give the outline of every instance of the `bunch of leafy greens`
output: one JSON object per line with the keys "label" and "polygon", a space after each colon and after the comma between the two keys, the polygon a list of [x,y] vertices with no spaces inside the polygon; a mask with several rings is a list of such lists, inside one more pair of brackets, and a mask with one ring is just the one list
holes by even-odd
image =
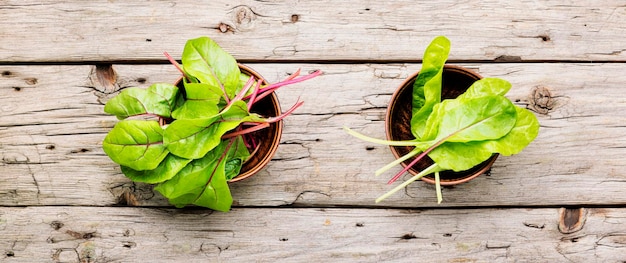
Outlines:
{"label": "bunch of leafy greens", "polygon": [[483,162],[496,153],[507,156],[518,153],[530,143],[538,134],[539,124],[536,118],[530,111],[516,106],[504,96],[512,86],[509,82],[496,78],[486,78],[476,81],[462,94],[454,99],[441,100],[442,76],[444,65],[450,49],[450,41],[442,36],[434,39],[425,51],[422,67],[413,87],[411,130],[416,139],[408,141],[388,141],[368,137],[345,127],[349,134],[370,142],[395,146],[411,146],[415,147],[412,151],[377,171],[377,176],[394,166],[414,157],[416,158],[388,182],[392,183],[428,154],[435,163],[379,198],[375,202],[379,202],[424,176],[434,173],[438,203],[442,202],[439,172],[449,170],[457,172],[467,170]]}
{"label": "bunch of leafy greens", "polygon": [[187,41],[182,56],[181,66],[166,53],[166,55],[183,74],[184,91],[174,85],[162,83],[152,85],[146,89],[129,87],[107,102],[103,111],[116,116],[120,120],[103,140],[103,149],[112,160],[121,165],[122,172],[133,181],[158,185],[154,188],[177,207],[193,204],[221,211],[229,211],[233,200],[227,182],[238,175],[243,164],[258,145],[250,134],[281,120],[302,104],[300,101],[280,116],[266,118],[249,111],[254,104],[281,86],[295,83],[320,75],[320,71],[298,78],[299,70],[284,81],[269,85],[262,85],[263,80],[242,73],[235,59],[206,36]]}

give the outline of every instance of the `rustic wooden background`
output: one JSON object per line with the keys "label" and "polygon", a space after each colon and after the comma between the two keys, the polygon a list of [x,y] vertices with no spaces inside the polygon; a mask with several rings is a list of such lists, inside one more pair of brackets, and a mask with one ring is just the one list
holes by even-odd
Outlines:
{"label": "rustic wooden background", "polygon": [[[250,1],[238,0],[188,1],[34,1],[0,0],[0,239],[0,262],[272,262],[276,261],[525,262],[626,262],[626,86],[626,4],[622,1],[456,1],[327,1]],[[287,108],[300,97],[306,104],[286,120],[282,142],[274,159],[262,173],[231,186],[236,206],[227,214],[196,208],[174,209],[147,185],[131,183],[102,151],[100,142],[117,121],[103,113],[103,104],[123,88],[177,80],[178,74],[162,55],[164,50],[178,58],[186,39],[209,35],[241,62],[255,69],[272,82],[283,78],[297,69],[325,71],[323,76],[279,91],[280,101]],[[374,177],[373,171],[394,159],[387,147],[363,142],[342,132],[343,125],[376,137],[384,137],[384,113],[392,93],[407,75],[419,70],[423,49],[436,35],[444,35],[452,40],[450,63],[468,67],[485,76],[505,78],[514,84],[508,98],[536,113],[542,126],[538,137],[522,154],[498,159],[489,175],[443,191],[444,203],[437,205],[433,186],[417,183],[377,205],[372,201],[390,188],[385,183],[389,176]]]}

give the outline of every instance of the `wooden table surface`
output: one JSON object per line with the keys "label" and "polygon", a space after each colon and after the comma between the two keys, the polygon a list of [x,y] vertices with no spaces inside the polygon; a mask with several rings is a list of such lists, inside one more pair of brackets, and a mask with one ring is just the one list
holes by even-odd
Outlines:
{"label": "wooden table surface", "polygon": [[[0,262],[405,262],[626,262],[626,15],[625,1],[477,1],[419,1],[405,0],[383,1],[279,1],[224,0],[202,1],[153,1],[77,0],[59,1],[1,0],[0,5],[0,251]],[[300,68],[305,72],[317,69],[324,71],[323,76],[278,91],[283,108],[292,105],[300,97],[306,104],[286,120],[281,144],[270,166],[252,178],[231,185],[235,203],[231,213],[214,212],[195,207],[176,210],[148,185],[132,183],[103,152],[101,141],[117,120],[103,113],[103,104],[123,88],[177,80],[178,71],[164,59],[163,50],[179,58],[186,39],[209,35],[244,64],[254,68],[273,83]],[[375,137],[384,138],[384,113],[392,93],[406,77],[419,69],[424,48],[437,35],[445,35],[453,42],[449,63],[469,67],[484,76],[508,79],[514,86],[507,97],[537,114],[541,127],[538,138],[519,155],[498,158],[489,175],[443,191],[444,202],[438,206],[433,185],[417,182],[380,204],[373,200],[391,188],[385,184],[391,173],[375,178],[373,171],[394,159],[387,147],[358,140],[342,131],[343,125]]]}

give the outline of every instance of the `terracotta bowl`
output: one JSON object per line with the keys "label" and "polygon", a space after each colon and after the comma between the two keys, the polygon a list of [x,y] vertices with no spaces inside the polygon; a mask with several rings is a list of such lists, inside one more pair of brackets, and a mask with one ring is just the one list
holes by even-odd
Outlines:
{"label": "terracotta bowl", "polygon": [[[230,183],[240,181],[252,176],[260,171],[270,162],[277,150],[281,138],[283,127],[283,123],[282,120],[275,123],[271,123],[269,127],[252,133],[252,135],[259,144],[252,156],[244,163],[239,175],[229,181]],[[273,93],[259,101],[252,107],[251,111],[265,117],[273,117],[281,115],[281,110],[277,95]],[[240,70],[244,73],[255,76],[258,79],[263,79],[263,84],[266,85],[268,84],[262,76],[258,73],[245,65],[239,64]]]}
{"label": "terracotta bowl", "polygon": [[[413,85],[419,73],[418,71],[406,79],[394,93],[387,109],[386,121],[386,132],[388,140],[411,140],[416,138],[412,135],[410,125],[412,113],[412,97]],[[446,65],[444,68],[442,83],[442,99],[451,99],[455,98],[464,92],[477,80],[483,78],[478,74],[463,67]],[[454,185],[466,182],[487,172],[498,157],[498,153],[494,155],[484,162],[468,170],[459,172],[446,171],[440,173],[440,181],[441,185]],[[409,171],[414,176],[434,163],[427,155],[412,167]],[[390,146],[391,150],[394,156],[398,158],[410,152],[413,148],[408,146]],[[433,184],[435,183],[434,176],[430,175],[421,178],[421,180]],[[410,158],[402,163],[404,168],[415,158]]]}
{"label": "terracotta bowl", "polygon": [[[257,141],[258,145],[257,149],[253,152],[250,158],[244,163],[238,176],[235,177],[228,181],[230,183],[237,182],[252,176],[260,171],[270,162],[277,150],[282,134],[283,124],[282,120],[277,122],[273,123],[268,127],[250,134]],[[274,117],[281,114],[281,108],[276,94],[272,93],[259,101],[252,107],[251,111],[265,117]],[[261,75],[247,66],[238,63],[241,72],[246,74],[255,76],[256,79],[263,79],[263,84],[266,85],[268,84]],[[182,78],[177,81],[176,85],[182,88]]]}

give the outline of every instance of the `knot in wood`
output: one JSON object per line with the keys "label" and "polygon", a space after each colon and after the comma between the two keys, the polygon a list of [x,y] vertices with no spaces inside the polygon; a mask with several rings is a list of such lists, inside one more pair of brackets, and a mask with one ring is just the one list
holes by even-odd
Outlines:
{"label": "knot in wood", "polygon": [[[252,28],[254,25],[254,21],[257,19],[258,15],[257,13],[253,11],[251,7],[245,5],[241,5],[236,7],[232,11],[232,20],[231,27],[237,30],[246,30]],[[236,31],[231,28],[230,31]]]}
{"label": "knot in wood", "polygon": [[530,105],[531,109],[538,113],[542,114],[546,114],[550,112],[554,108],[555,102],[554,98],[549,89],[545,87],[539,87],[535,88],[531,93],[530,98]]}
{"label": "knot in wood", "polygon": [[559,213],[560,217],[558,229],[563,234],[569,234],[574,233],[581,230],[584,226],[586,219],[587,214],[585,208],[561,208]]}
{"label": "knot in wood", "polygon": [[112,64],[97,64],[92,70],[89,77],[92,85],[95,90],[105,94],[111,94],[121,89],[117,82],[117,74],[113,68]]}

